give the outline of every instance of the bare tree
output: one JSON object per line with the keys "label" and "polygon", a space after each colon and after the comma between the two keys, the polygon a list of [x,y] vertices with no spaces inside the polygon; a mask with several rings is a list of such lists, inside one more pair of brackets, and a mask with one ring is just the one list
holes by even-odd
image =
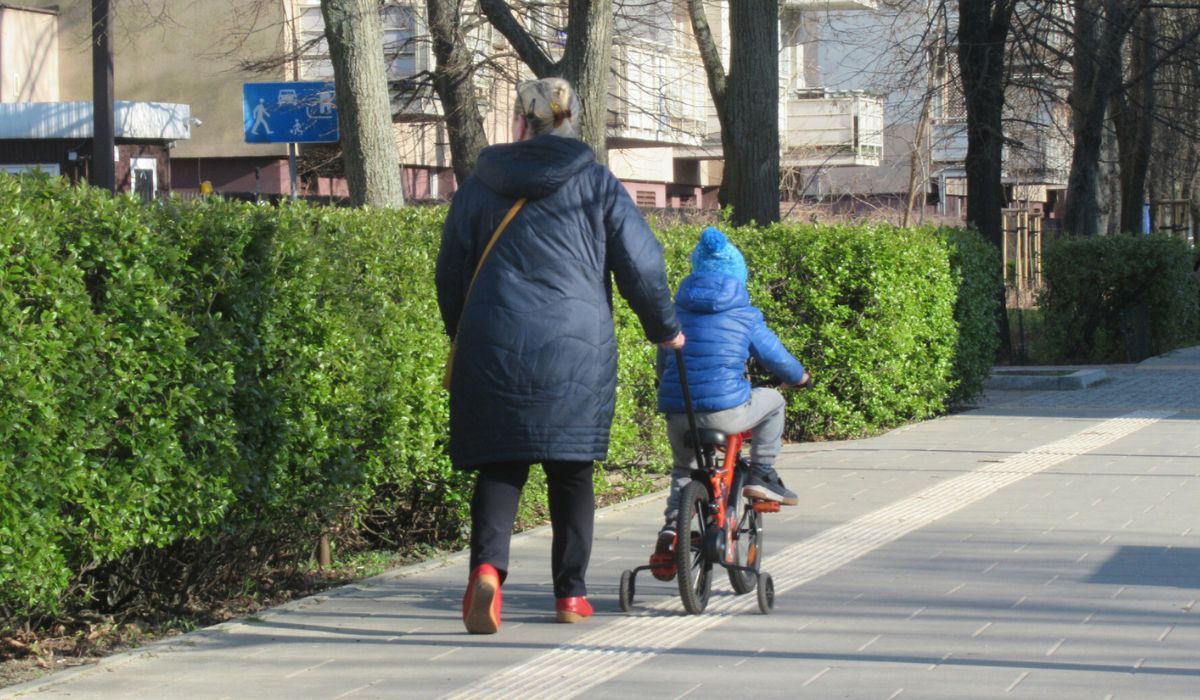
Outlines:
{"label": "bare tree", "polygon": [[320,0],[337,86],[340,128],[348,187],[353,204],[380,207],[395,207],[404,205],[396,143],[393,132],[384,61],[382,30],[377,0]]}
{"label": "bare tree", "polygon": [[706,17],[703,0],[688,0],[689,13],[721,128],[724,168],[719,197],[722,207],[732,207],[732,223],[741,225],[754,221],[761,225],[775,222],[780,218],[779,195],[779,62],[779,6],[777,0],[740,0],[730,3],[730,70],[727,75]]}
{"label": "bare tree", "polygon": [[[612,0],[568,0],[562,56],[557,60],[552,59],[544,42],[516,20],[509,3],[499,0],[480,0],[481,8],[491,24],[505,37],[524,63],[538,78],[561,77],[571,83],[580,98],[584,114],[579,117],[580,138],[591,147],[600,162],[607,162],[606,135],[606,122],[611,53],[613,18]],[[555,26],[547,28],[557,35]],[[559,38],[554,35],[552,43]]]}

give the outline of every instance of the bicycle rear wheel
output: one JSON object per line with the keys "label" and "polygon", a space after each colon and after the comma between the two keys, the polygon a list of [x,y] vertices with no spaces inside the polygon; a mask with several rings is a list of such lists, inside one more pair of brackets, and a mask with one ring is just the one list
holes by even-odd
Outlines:
{"label": "bicycle rear wheel", "polygon": [[753,508],[750,500],[741,493],[748,471],[740,465],[738,471],[735,475],[726,515],[727,526],[734,529],[732,540],[732,561],[751,570],[727,569],[728,576],[732,587],[737,594],[745,594],[753,591],[756,586],[762,558],[763,516]]}
{"label": "bicycle rear wheel", "polygon": [[706,608],[711,588],[711,571],[713,563],[706,558],[704,551],[705,536],[709,528],[709,494],[704,484],[698,481],[691,481],[681,492],[680,508],[677,521],[675,557],[680,595],[685,608],[689,613],[700,614]]}

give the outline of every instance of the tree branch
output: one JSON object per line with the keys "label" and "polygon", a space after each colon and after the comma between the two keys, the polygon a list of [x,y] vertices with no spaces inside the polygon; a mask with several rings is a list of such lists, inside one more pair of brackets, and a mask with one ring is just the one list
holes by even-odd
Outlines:
{"label": "tree branch", "polygon": [[727,77],[721,61],[720,54],[712,35],[705,12],[703,0],[688,0],[687,7],[696,41],[703,63],[714,102],[721,103],[726,93],[726,81]]}
{"label": "tree branch", "polygon": [[507,3],[502,0],[480,0],[480,7],[492,25],[505,37],[521,59],[534,73],[539,78],[550,77],[561,71],[561,62],[554,62],[535,41],[528,31],[518,23]]}

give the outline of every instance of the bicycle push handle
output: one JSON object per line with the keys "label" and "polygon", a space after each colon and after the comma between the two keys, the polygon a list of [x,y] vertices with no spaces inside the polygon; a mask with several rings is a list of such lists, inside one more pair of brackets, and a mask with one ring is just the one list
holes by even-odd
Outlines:
{"label": "bicycle push handle", "polygon": [[687,414],[693,449],[697,458],[697,465],[701,466],[701,454],[699,434],[697,428],[695,414],[690,394],[682,349],[676,348],[674,352]]}

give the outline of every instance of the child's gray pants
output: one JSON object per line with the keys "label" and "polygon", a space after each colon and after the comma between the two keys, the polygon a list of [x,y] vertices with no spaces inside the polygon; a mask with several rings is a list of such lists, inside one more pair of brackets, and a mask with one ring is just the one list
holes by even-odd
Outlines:
{"label": "child's gray pants", "polygon": [[[782,447],[786,403],[780,392],[772,388],[753,388],[750,400],[738,406],[720,411],[696,414],[696,428],[714,429],[730,434],[753,430],[750,450],[750,463],[757,465],[772,466]],[[690,473],[696,466],[694,451],[686,445],[686,436],[690,429],[686,412],[667,414],[667,432],[673,456],[673,468],[671,474],[671,487],[664,515],[667,520],[673,519],[678,510],[681,490],[691,479]]]}

